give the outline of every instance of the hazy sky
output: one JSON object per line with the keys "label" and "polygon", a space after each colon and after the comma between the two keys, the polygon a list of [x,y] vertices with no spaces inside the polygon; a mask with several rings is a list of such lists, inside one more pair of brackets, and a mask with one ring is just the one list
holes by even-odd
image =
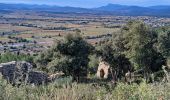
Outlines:
{"label": "hazy sky", "polygon": [[45,4],[52,5],[67,6],[82,7],[89,8],[93,7],[97,7],[105,5],[109,3],[117,4],[130,5],[146,6],[159,5],[170,5],[170,0],[0,0],[0,3],[19,3],[34,4]]}

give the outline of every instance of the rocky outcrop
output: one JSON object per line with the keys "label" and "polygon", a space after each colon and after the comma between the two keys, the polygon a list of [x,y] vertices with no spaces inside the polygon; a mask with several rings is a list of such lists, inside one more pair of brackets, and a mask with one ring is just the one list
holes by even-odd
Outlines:
{"label": "rocky outcrop", "polygon": [[46,73],[34,71],[32,69],[32,65],[29,63],[24,61],[20,61],[16,62],[17,61],[11,61],[13,62],[4,63],[0,64],[0,71],[4,79],[5,78],[9,83],[13,84],[17,84],[17,85],[22,83],[27,84],[34,84],[36,85],[45,84],[49,81],[48,78],[49,77]]}
{"label": "rocky outcrop", "polygon": [[40,72],[39,72],[32,71],[28,73],[28,79],[26,79],[27,81],[27,83],[37,85],[46,84],[51,81],[49,80],[48,79],[48,75],[46,73]]}
{"label": "rocky outcrop", "polygon": [[5,79],[6,79],[10,82],[12,82],[14,78],[15,67],[14,67],[16,63],[17,62],[11,62],[7,63],[3,63],[0,65],[0,69],[1,73]]}

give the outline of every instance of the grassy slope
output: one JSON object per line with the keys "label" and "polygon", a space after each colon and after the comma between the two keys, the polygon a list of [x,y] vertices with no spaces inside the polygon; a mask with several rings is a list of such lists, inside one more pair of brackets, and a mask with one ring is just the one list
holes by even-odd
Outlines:
{"label": "grassy slope", "polygon": [[57,83],[53,83],[46,86],[33,87],[29,86],[23,86],[19,88],[15,87],[13,87],[10,85],[6,83],[7,82],[1,79],[0,84],[0,99],[3,100],[166,100],[170,99],[170,83],[166,83],[160,84],[160,83],[156,85],[143,83],[139,85],[135,84],[129,85],[121,83],[120,83],[115,87],[114,88],[109,85],[110,84],[104,85],[99,85],[85,84],[81,84],[73,83],[70,85],[58,85]]}

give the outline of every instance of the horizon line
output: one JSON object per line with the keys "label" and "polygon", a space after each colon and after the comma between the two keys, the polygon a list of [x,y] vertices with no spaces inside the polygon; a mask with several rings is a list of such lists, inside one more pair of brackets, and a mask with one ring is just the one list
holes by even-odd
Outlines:
{"label": "horizon line", "polygon": [[14,4],[18,5],[16,4],[20,5],[19,4],[27,5],[31,5],[44,6],[42,5],[46,6],[57,7],[68,7],[81,8],[89,9],[92,8],[96,8],[106,6],[110,4],[111,5],[115,5],[128,6],[133,6],[142,7],[146,7],[159,6],[170,6],[170,5],[158,5],[146,6],[132,5],[134,4],[130,5],[120,4],[109,3],[101,6],[95,7],[88,7],[74,6],[64,6],[53,4],[45,4],[31,3],[6,3],[0,2],[0,4],[11,4],[16,5]]}

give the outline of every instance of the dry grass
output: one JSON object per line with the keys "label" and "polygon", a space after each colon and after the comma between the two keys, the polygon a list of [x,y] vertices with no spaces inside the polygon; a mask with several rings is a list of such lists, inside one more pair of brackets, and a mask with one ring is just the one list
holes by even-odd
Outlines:
{"label": "dry grass", "polygon": [[26,86],[24,85],[18,88],[17,87],[13,87],[5,81],[1,79],[0,84],[0,99],[3,100],[169,100],[170,98],[170,83],[166,83],[152,84],[141,83],[140,85],[134,84],[130,85],[122,83],[119,83],[115,88],[111,87],[111,84],[107,83],[106,83],[102,85],[98,83],[99,84],[94,85],[91,83],[86,84],[80,83],[81,84],[73,83],[68,84],[64,83],[60,83],[60,85],[57,85],[57,82],[49,84],[50,85],[44,86],[38,86],[34,87],[30,86]]}

